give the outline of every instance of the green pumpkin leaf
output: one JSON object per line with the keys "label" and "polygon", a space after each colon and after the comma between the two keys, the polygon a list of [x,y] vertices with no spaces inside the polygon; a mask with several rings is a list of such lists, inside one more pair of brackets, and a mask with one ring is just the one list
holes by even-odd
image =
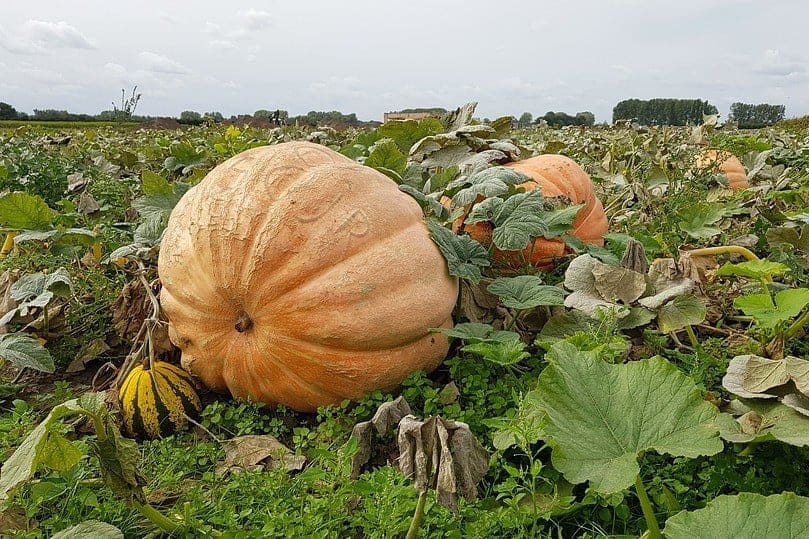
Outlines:
{"label": "green pumpkin leaf", "polygon": [[[485,168],[468,176],[464,176],[450,182],[446,188],[451,189],[463,186],[452,198],[453,205],[462,206],[474,203],[479,196],[489,199],[507,193],[512,185],[526,181],[527,177],[520,173],[505,167],[494,166],[494,167]],[[489,220],[485,218],[480,220]]]}
{"label": "green pumpkin leaf", "polygon": [[488,252],[482,245],[468,236],[459,236],[437,222],[431,220],[427,223],[431,236],[446,259],[450,274],[470,281],[477,284],[482,277],[481,272],[481,267],[488,267],[490,263]]}
{"label": "green pumpkin leaf", "polygon": [[713,226],[726,216],[727,212],[726,208],[722,205],[714,203],[698,203],[687,207],[678,212],[679,222],[680,228],[690,236],[696,239],[709,239],[717,235],[721,234],[721,229]]}
{"label": "green pumpkin leaf", "polygon": [[680,330],[688,326],[701,323],[705,318],[707,311],[706,307],[702,300],[695,296],[691,295],[678,296],[657,310],[658,323],[660,331],[667,333]]}
{"label": "green pumpkin leaf", "polygon": [[544,198],[540,190],[534,190],[529,192],[516,194],[504,200],[499,198],[488,198],[474,206],[467,217],[466,222],[472,224],[484,221],[489,221],[494,224],[493,237],[493,242],[499,249],[517,251],[524,249],[531,240],[549,232],[548,226],[541,216],[544,210]]}
{"label": "green pumpkin leaf", "polygon": [[797,288],[779,291],[775,295],[775,303],[769,294],[765,293],[742,296],[736,298],[733,303],[734,307],[751,316],[764,328],[775,328],[783,322],[790,320],[800,314],[809,303],[809,288]]}
{"label": "green pumpkin leaf", "polygon": [[559,342],[553,346],[547,356],[551,363],[538,378],[537,389],[539,407],[549,417],[545,430],[553,448],[552,463],[572,484],[590,480],[591,488],[605,494],[618,492],[631,486],[640,471],[637,460],[641,453],[650,450],[673,455],[691,457],[716,454],[724,448],[713,423],[718,411],[714,406],[703,400],[694,382],[672,364],[658,357],[619,365],[612,365],[597,359],[592,352],[581,352],[569,343]]}
{"label": "green pumpkin leaf", "polygon": [[367,166],[378,169],[384,169],[393,171],[400,176],[404,172],[407,160],[406,155],[402,153],[393,140],[387,139],[382,139],[375,144],[372,149],[370,154],[363,163]]}
{"label": "green pumpkin leaf", "polygon": [[0,358],[9,362],[18,369],[29,368],[42,372],[52,373],[55,369],[54,361],[49,351],[43,347],[38,340],[25,334],[19,333],[13,333],[0,336]]}
{"label": "green pumpkin leaf", "polygon": [[809,417],[781,403],[774,401],[765,401],[754,399],[744,399],[743,401],[735,400],[730,405],[735,408],[734,415],[738,413],[739,418],[727,413],[722,413],[717,416],[716,423],[720,431],[720,436],[727,441],[735,443],[745,443],[775,440],[792,445],[802,447],[809,447]]}
{"label": "green pumpkin leaf", "polygon": [[770,261],[765,258],[760,260],[752,260],[739,263],[738,264],[726,263],[716,271],[716,275],[721,276],[734,276],[745,277],[753,279],[759,279],[781,275],[789,272],[790,268],[784,264]]}
{"label": "green pumpkin leaf", "polygon": [[689,512],[680,512],[667,520],[663,534],[669,539],[691,539],[699,537],[709,537],[713,539],[764,538],[769,539],[796,539],[809,536],[809,499],[790,492],[765,496],[760,494],[744,492],[734,496],[722,495],[709,502],[705,508]]}
{"label": "green pumpkin leaf", "polygon": [[54,453],[52,449],[48,444],[53,442],[51,435],[51,430],[56,423],[63,418],[81,413],[81,409],[76,400],[72,399],[53,408],[46,418],[29,433],[10,457],[5,461],[0,469],[0,505],[5,503],[14,489],[32,477],[37,471],[40,465],[47,463]]}
{"label": "green pumpkin leaf", "polygon": [[380,126],[377,130],[380,137],[392,139],[402,153],[407,154],[415,143],[425,137],[443,132],[443,126],[438,118],[424,118],[419,120],[390,121]]}
{"label": "green pumpkin leaf", "polygon": [[174,194],[174,189],[172,185],[168,180],[157,174],[148,170],[142,171],[141,180],[141,190],[144,195],[157,197],[164,196],[168,196]]}
{"label": "green pumpkin leaf", "polygon": [[0,226],[23,230],[43,230],[51,228],[53,224],[53,212],[44,200],[38,196],[22,192],[12,192],[0,197]]}
{"label": "green pumpkin leaf", "polygon": [[472,353],[479,356],[484,359],[502,366],[509,366],[518,363],[530,355],[526,350],[526,345],[518,339],[510,339],[499,341],[486,341],[468,344],[462,348],[463,351]]}
{"label": "green pumpkin leaf", "polygon": [[488,291],[498,296],[505,306],[516,309],[531,309],[542,305],[551,306],[564,304],[565,291],[559,287],[544,285],[540,277],[533,275],[523,275],[515,277],[500,277],[494,280],[488,287]]}

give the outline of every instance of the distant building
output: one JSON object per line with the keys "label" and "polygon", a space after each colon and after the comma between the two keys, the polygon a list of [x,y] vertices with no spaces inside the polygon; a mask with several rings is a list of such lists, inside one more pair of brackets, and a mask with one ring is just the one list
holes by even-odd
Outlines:
{"label": "distant building", "polygon": [[433,117],[438,117],[437,113],[425,112],[385,112],[384,115],[383,121],[386,122],[394,120],[419,120],[424,118]]}

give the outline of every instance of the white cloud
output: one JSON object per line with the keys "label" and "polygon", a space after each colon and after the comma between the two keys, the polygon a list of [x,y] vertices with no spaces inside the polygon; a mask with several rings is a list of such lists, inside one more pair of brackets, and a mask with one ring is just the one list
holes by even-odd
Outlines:
{"label": "white cloud", "polygon": [[267,12],[251,8],[238,14],[244,19],[246,29],[253,32],[260,31],[271,25],[272,21],[272,16]]}
{"label": "white cloud", "polygon": [[233,41],[222,39],[216,39],[209,42],[208,45],[212,48],[220,50],[231,50],[237,48],[237,45]]}
{"label": "white cloud", "polygon": [[152,52],[145,51],[138,54],[138,61],[147,70],[159,73],[174,74],[187,74],[192,73],[190,69],[178,62],[166,56]]}
{"label": "white cloud", "polygon": [[35,45],[44,49],[59,48],[88,49],[96,49],[95,45],[77,29],[64,21],[55,22],[55,23],[37,20],[30,20],[23,25],[21,33],[25,36]]}
{"label": "white cloud", "polygon": [[786,77],[806,72],[805,60],[804,62],[794,56],[783,54],[777,49],[769,49],[764,52],[763,59],[758,62],[754,68],[754,72],[761,74],[779,77]]}
{"label": "white cloud", "polygon": [[367,97],[368,93],[364,90],[362,81],[356,77],[352,76],[339,77],[335,76],[331,76],[324,80],[316,81],[309,84],[308,91],[319,98],[327,100],[346,99],[355,99]]}

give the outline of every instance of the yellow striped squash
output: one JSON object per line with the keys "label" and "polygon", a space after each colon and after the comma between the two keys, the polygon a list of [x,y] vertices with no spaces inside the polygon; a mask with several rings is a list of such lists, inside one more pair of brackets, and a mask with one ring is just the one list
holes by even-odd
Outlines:
{"label": "yellow striped squash", "polygon": [[175,365],[157,360],[152,366],[151,372],[138,365],[128,375],[121,386],[119,393],[124,423],[129,436],[156,438],[169,435],[176,431],[187,427],[186,414],[191,417],[198,416],[201,410],[201,403],[188,373]]}

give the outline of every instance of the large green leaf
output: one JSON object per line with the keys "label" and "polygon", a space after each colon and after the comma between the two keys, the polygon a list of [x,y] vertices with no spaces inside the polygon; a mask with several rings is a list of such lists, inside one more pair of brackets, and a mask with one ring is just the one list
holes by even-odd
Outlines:
{"label": "large green leaf", "polygon": [[542,280],[539,276],[531,275],[524,275],[515,277],[500,277],[494,280],[488,287],[488,291],[498,296],[504,305],[516,309],[530,309],[542,305],[551,306],[564,304],[565,291],[559,287],[544,285]]}
{"label": "large green leaf", "polygon": [[19,369],[28,368],[43,372],[53,373],[55,369],[54,361],[49,351],[36,339],[28,335],[20,333],[11,333],[0,337],[0,358],[9,362],[15,367]]}
{"label": "large green leaf", "polygon": [[0,226],[25,230],[41,230],[50,228],[53,223],[53,213],[44,200],[38,196],[22,192],[13,192],[0,197]]}
{"label": "large green leaf", "polygon": [[[480,196],[487,198],[496,197],[507,193],[512,185],[526,181],[526,176],[511,169],[503,167],[489,167],[467,176],[461,177],[447,184],[448,189],[463,187],[452,198],[453,204],[463,206],[473,203]],[[484,217],[480,220],[489,220]]]}
{"label": "large green leaf", "polygon": [[384,138],[390,138],[395,142],[401,152],[407,154],[415,143],[421,139],[428,136],[437,134],[443,132],[443,127],[440,121],[436,118],[425,118],[418,120],[392,121],[382,125],[377,130],[380,136]]}
{"label": "large green leaf", "polygon": [[67,416],[74,415],[83,412],[77,401],[73,399],[55,407],[41,423],[30,432],[15,451],[5,462],[0,470],[0,507],[7,500],[12,490],[32,477],[41,465],[56,469],[65,469],[70,467],[76,462],[71,463],[58,460],[66,456],[75,461],[76,452],[55,449],[51,446],[54,442],[59,446],[63,446],[62,441],[53,437],[51,430],[58,421]]}
{"label": "large green leaf", "polygon": [[776,293],[774,303],[770,295],[766,293],[745,295],[735,299],[733,305],[746,314],[753,317],[763,328],[775,328],[781,323],[796,317],[809,303],[809,289],[805,288],[782,290]]}
{"label": "large green leaf", "polygon": [[637,460],[641,453],[651,450],[676,456],[692,457],[716,454],[722,450],[723,444],[713,423],[718,411],[713,405],[703,400],[694,382],[670,363],[658,357],[619,365],[609,364],[597,359],[593,353],[579,351],[569,343],[559,342],[552,347],[548,355],[551,364],[539,377],[537,388],[539,406],[549,416],[546,431],[553,449],[552,462],[571,482],[578,483],[589,480],[592,488],[603,493],[617,492],[631,486],[639,472]]}
{"label": "large green leaf", "polygon": [[450,274],[477,283],[481,278],[481,268],[490,265],[488,251],[479,243],[468,236],[459,236],[435,221],[429,221],[428,226],[431,236],[446,259]]}
{"label": "large green leaf", "polygon": [[473,353],[487,360],[502,366],[509,366],[518,363],[530,355],[526,350],[526,345],[518,339],[509,339],[511,340],[477,342],[465,345],[462,349],[463,351]]}
{"label": "large green leaf", "polygon": [[487,199],[475,205],[470,212],[466,220],[470,224],[488,220],[494,224],[493,241],[498,248],[504,250],[523,250],[532,239],[548,233],[549,229],[547,223],[542,219],[541,215],[544,210],[544,198],[540,190],[534,190],[527,193],[519,193],[504,200],[496,197]]}
{"label": "large green leaf", "polygon": [[164,196],[173,194],[174,190],[171,183],[166,179],[159,175],[151,171],[146,170],[142,172],[141,179],[141,190],[144,195],[149,196]]}
{"label": "large green leaf", "polygon": [[754,279],[760,279],[777,275],[783,275],[791,270],[787,265],[777,262],[773,262],[766,259],[760,260],[751,260],[735,264],[728,262],[715,271],[717,276],[739,276]]}
{"label": "large green leaf", "polygon": [[406,164],[406,155],[402,153],[393,140],[388,139],[384,139],[377,142],[374,146],[370,154],[365,161],[365,165],[373,168],[391,170],[400,175],[404,172]]}
{"label": "large green leaf", "polygon": [[797,539],[809,537],[809,499],[790,492],[765,496],[760,494],[744,492],[734,496],[723,495],[709,502],[705,508],[690,512],[680,512],[667,520],[663,534],[669,539],[691,539],[704,537],[714,539],[739,539],[744,538],[777,539]]}

